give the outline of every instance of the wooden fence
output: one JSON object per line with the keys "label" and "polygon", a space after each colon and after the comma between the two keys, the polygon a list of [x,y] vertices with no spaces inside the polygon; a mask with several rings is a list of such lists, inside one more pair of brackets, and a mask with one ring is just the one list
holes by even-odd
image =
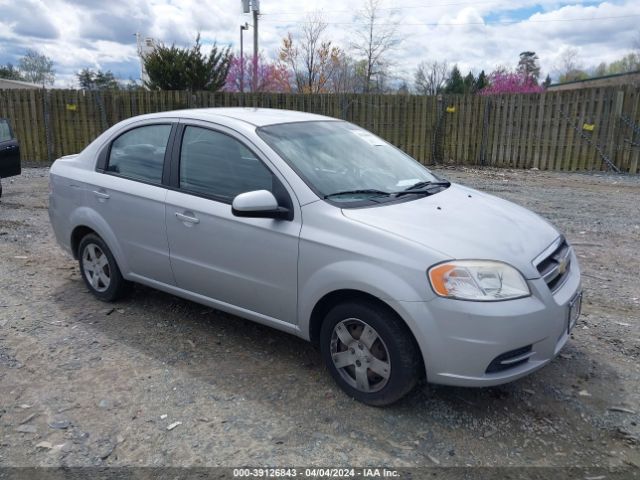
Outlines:
{"label": "wooden fence", "polygon": [[19,139],[25,160],[47,163],[62,155],[79,152],[102,131],[121,120],[138,114],[186,108],[233,106],[254,106],[308,111],[348,120],[374,132],[426,164],[481,165],[549,170],[617,170],[636,174],[640,155],[640,93],[637,88],[609,87],[527,95],[479,96],[437,96],[354,94],[251,94],[165,91],[101,92],[62,90],[0,90],[0,117],[8,117]]}

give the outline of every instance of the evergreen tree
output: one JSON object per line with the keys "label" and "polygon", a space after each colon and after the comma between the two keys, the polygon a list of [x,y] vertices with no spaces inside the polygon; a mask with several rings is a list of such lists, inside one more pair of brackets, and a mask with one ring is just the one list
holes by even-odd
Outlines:
{"label": "evergreen tree", "polygon": [[551,78],[549,74],[548,73],[543,83],[542,84],[543,88],[546,89],[551,85]]}
{"label": "evergreen tree", "polygon": [[476,79],[472,72],[470,71],[464,78],[464,93],[467,94],[475,93],[475,89]]}
{"label": "evergreen tree", "polygon": [[87,90],[117,90],[121,87],[111,71],[104,72],[100,70],[94,71],[91,69],[85,68],[76,75],[81,88]]}
{"label": "evergreen tree", "polygon": [[18,69],[14,67],[10,62],[5,65],[0,65],[0,78],[8,79],[13,80],[24,80],[24,78]]}
{"label": "evergreen tree", "polygon": [[478,76],[476,80],[475,86],[475,90],[476,92],[480,91],[488,85],[488,79],[483,69]]}
{"label": "evergreen tree", "polygon": [[464,80],[459,69],[456,64],[452,69],[448,80],[445,87],[445,93],[450,94],[463,94],[465,91],[465,87]]}
{"label": "evergreen tree", "polygon": [[533,79],[536,85],[540,74],[540,67],[538,63],[539,59],[535,52],[531,51],[525,51],[520,53],[519,57],[520,57],[517,68],[517,72],[524,77]]}
{"label": "evergreen tree", "polygon": [[200,38],[199,34],[192,48],[179,48],[174,45],[167,47],[162,44],[156,46],[152,52],[145,56],[144,63],[150,81],[144,83],[149,89],[166,90],[186,90],[193,91],[206,90],[216,92],[224,87],[232,58],[229,47],[220,49],[215,43],[208,56],[201,51]]}

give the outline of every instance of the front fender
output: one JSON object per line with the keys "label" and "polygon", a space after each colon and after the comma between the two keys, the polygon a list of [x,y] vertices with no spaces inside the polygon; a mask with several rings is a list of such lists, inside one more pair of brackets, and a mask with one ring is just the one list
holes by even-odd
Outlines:
{"label": "front fender", "polygon": [[396,304],[398,300],[418,299],[425,300],[427,283],[425,275],[423,290],[417,289],[404,277],[377,265],[357,260],[344,260],[323,266],[307,278],[300,286],[299,290],[298,315],[300,332],[306,339],[310,339],[311,315],[316,304],[329,293],[341,290],[356,290],[373,296],[390,305]]}

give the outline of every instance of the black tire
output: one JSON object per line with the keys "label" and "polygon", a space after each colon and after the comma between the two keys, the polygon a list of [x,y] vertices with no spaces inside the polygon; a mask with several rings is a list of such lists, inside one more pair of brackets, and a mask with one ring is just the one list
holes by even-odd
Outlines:
{"label": "black tire", "polygon": [[[351,301],[336,305],[327,314],[322,325],[320,335],[320,347],[323,358],[333,378],[344,391],[355,399],[372,406],[384,406],[394,403],[411,391],[420,378],[423,366],[418,347],[407,326],[390,308],[373,302]],[[345,327],[350,335],[352,348],[343,348],[347,345],[338,335],[339,329],[344,336]],[[372,357],[383,362],[376,365],[376,369],[385,371],[379,375],[366,365],[372,365]],[[343,360],[356,362],[340,368],[333,361],[339,356]],[[364,384],[357,381],[357,369],[366,371],[366,380]],[[365,338],[365,330],[368,326],[369,335],[377,337],[372,343]],[[366,343],[371,343],[371,348],[363,347]],[[366,389],[361,389],[358,385],[366,385]],[[387,375],[386,379],[380,375]]]}
{"label": "black tire", "polygon": [[[122,276],[119,268],[113,255],[107,245],[100,237],[92,233],[83,237],[79,245],[77,254],[81,275],[86,286],[98,299],[107,302],[111,302],[123,297],[131,290],[131,283],[125,280]],[[101,270],[102,275],[92,274]],[[90,280],[90,278],[97,279],[95,283]],[[91,260],[93,252],[93,257],[96,261]],[[99,265],[99,263],[104,263],[104,265]],[[101,279],[108,279],[108,281]]]}

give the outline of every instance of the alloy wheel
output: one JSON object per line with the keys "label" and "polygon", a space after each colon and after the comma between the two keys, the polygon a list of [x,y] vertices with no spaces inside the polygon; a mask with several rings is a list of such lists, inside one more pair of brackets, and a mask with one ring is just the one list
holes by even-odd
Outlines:
{"label": "alloy wheel", "polygon": [[344,380],[350,385],[360,391],[369,393],[381,390],[389,380],[391,372],[391,365],[389,351],[383,340],[376,330],[364,321],[356,318],[349,318],[336,324],[332,332],[330,348],[331,359],[334,365]]}
{"label": "alloy wheel", "polygon": [[111,280],[109,261],[107,256],[99,246],[93,243],[88,243],[84,249],[82,257],[82,262],[83,272],[90,285],[98,292],[105,292],[109,287]]}

